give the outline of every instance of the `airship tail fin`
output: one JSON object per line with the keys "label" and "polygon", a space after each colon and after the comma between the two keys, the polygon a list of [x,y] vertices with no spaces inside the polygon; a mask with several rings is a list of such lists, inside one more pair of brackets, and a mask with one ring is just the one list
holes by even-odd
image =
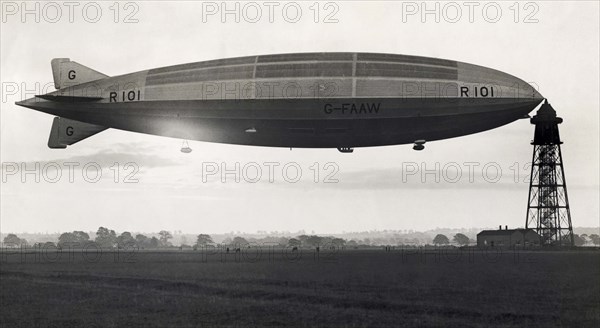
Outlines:
{"label": "airship tail fin", "polygon": [[68,96],[49,94],[45,94],[47,95],[36,95],[35,97],[47,100],[58,102],[72,102],[70,103],[79,102],[91,102],[98,101],[103,99],[102,97],[84,96]]}
{"label": "airship tail fin", "polygon": [[85,123],[60,117],[55,117],[53,123],[48,142],[48,147],[54,149],[63,149],[70,145],[74,144],[107,129],[107,127]]}
{"label": "airship tail fin", "polygon": [[108,76],[71,60],[68,58],[54,58],[51,62],[52,69],[55,88],[59,89],[83,83],[102,79],[108,77]]}

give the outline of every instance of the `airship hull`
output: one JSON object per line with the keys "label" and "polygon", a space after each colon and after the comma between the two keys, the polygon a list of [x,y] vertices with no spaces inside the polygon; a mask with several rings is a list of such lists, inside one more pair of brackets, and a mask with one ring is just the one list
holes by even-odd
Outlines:
{"label": "airship hull", "polygon": [[87,82],[61,89],[41,99],[37,98],[19,104],[44,112],[81,122],[124,130],[185,139],[245,145],[285,147],[330,148],[379,146],[412,143],[416,140],[437,140],[475,133],[495,128],[519,119],[534,109],[544,99],[532,86],[513,76],[484,67],[439,59],[396,55],[349,53],[314,53],[244,57],[180,65]]}

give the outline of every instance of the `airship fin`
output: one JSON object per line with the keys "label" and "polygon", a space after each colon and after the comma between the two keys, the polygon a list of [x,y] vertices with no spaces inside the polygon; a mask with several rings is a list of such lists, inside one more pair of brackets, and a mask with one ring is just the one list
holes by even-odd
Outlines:
{"label": "airship fin", "polygon": [[56,90],[71,86],[87,82],[90,82],[108,77],[108,76],[71,60],[68,58],[54,58],[51,62],[54,82]]}
{"label": "airship fin", "polygon": [[48,147],[54,149],[63,149],[70,145],[74,144],[107,129],[107,127],[81,122],[60,117],[54,117],[53,123],[48,142]]}
{"label": "airship fin", "polygon": [[104,98],[100,97],[89,97],[75,96],[71,96],[55,95],[47,94],[45,95],[36,95],[36,97],[47,100],[59,102],[91,102],[101,100]]}

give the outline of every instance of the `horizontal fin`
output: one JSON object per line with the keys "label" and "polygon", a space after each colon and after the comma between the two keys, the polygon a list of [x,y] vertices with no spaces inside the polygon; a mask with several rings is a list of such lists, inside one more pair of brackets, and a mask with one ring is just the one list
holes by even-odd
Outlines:
{"label": "horizontal fin", "polygon": [[53,123],[48,142],[48,147],[54,149],[63,149],[70,145],[74,144],[107,129],[107,127],[91,124],[59,117],[55,117]]}
{"label": "horizontal fin", "polygon": [[54,83],[56,89],[60,89],[83,83],[94,81],[108,77],[108,76],[71,60],[68,58],[55,58],[51,61]]}
{"label": "horizontal fin", "polygon": [[48,94],[44,95],[36,95],[36,97],[47,100],[59,102],[90,102],[97,101],[103,99],[102,97],[87,97],[75,96],[53,95]]}

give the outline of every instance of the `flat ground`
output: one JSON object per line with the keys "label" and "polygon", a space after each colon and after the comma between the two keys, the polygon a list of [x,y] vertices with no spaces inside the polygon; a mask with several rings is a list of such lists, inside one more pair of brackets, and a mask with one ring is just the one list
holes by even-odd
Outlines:
{"label": "flat ground", "polygon": [[5,250],[1,260],[0,279],[0,327],[201,327],[224,326],[235,327],[276,326],[347,327],[388,326],[421,327],[600,327],[600,251],[531,252],[431,251],[342,250],[334,254],[323,251],[318,256],[312,251],[282,254],[281,250],[267,249],[260,252],[207,254],[193,251],[145,252],[132,253],[63,251],[57,260],[54,252],[21,254]]}

